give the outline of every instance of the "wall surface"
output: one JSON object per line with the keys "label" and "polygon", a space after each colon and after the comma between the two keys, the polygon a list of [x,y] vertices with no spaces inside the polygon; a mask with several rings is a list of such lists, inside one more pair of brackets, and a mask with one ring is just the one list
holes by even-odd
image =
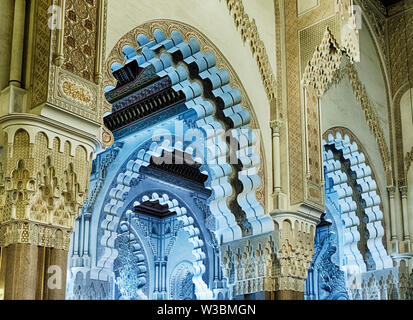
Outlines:
{"label": "wall surface", "polygon": [[364,23],[361,30],[359,31],[360,39],[361,62],[356,64],[356,68],[361,81],[365,86],[370,99],[372,101],[381,126],[385,134],[385,139],[388,146],[390,146],[389,121],[388,96],[388,92],[386,84],[384,80],[383,71],[383,67],[379,58],[376,47],[366,23]]}

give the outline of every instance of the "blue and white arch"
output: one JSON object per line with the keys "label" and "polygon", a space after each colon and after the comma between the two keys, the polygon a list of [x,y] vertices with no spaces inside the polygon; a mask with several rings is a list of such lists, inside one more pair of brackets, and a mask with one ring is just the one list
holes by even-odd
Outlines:
{"label": "blue and white arch", "polygon": [[[354,264],[358,266],[361,271],[372,270],[379,270],[392,267],[393,263],[386,250],[383,245],[382,239],[384,235],[383,220],[383,213],[380,208],[381,199],[377,192],[377,184],[372,175],[372,169],[366,162],[366,157],[363,152],[359,151],[359,147],[355,141],[351,142],[350,138],[348,134],[343,135],[337,131],[335,135],[331,134],[328,135],[328,141],[323,141],[323,145],[333,145],[335,149],[341,153],[343,158],[348,161],[350,173],[356,182],[356,187],[360,193],[361,199],[361,203],[357,204],[352,197],[353,191],[347,182],[347,175],[342,171],[340,161],[334,159],[331,150],[324,150],[323,154],[326,171],[326,176],[333,180],[333,187],[338,196],[341,213],[341,219],[344,225],[344,257],[347,265]],[[360,206],[363,213],[363,223],[365,227],[364,233],[366,238],[368,253],[369,257],[362,258],[360,252],[357,247],[357,243],[360,239],[358,228],[360,221],[356,214],[357,206]],[[368,266],[363,262],[370,261]]]}
{"label": "blue and white arch", "polygon": [[[214,55],[209,52],[202,53],[198,42],[195,38],[186,42],[178,31],[173,31],[169,40],[161,30],[155,30],[152,40],[141,34],[137,37],[137,49],[127,46],[123,48],[125,63],[136,60],[141,68],[153,68],[159,77],[169,77],[175,91],[184,93],[186,110],[166,120],[157,121],[140,131],[129,130],[120,134],[115,134],[115,144],[103,152],[106,154],[116,150],[116,155],[108,159],[109,164],[104,164],[104,173],[91,183],[90,197],[83,211],[92,216],[90,226],[91,278],[106,282],[113,278],[113,263],[118,254],[115,244],[118,234],[118,227],[122,216],[125,212],[130,193],[140,180],[140,168],[149,166],[151,157],[160,157],[165,150],[171,152],[177,150],[191,154],[194,159],[201,162],[200,172],[209,177],[203,186],[211,191],[211,195],[207,202],[210,217],[206,224],[214,236],[218,246],[250,236],[256,236],[272,232],[274,228],[272,219],[257,200],[255,194],[261,183],[258,171],[260,164],[260,156],[255,152],[258,137],[249,127],[251,117],[248,111],[242,107],[242,96],[240,91],[231,87],[229,72],[218,69]],[[229,160],[234,156],[226,139],[228,135],[236,143],[235,164]],[[165,135],[162,139],[153,141],[153,136],[163,130],[172,132],[172,136]],[[184,135],[203,137],[186,143]],[[194,279],[200,274],[201,264],[194,266]],[[111,71],[115,71],[123,66],[119,63],[114,63]],[[182,130],[175,130],[178,121]],[[111,91],[114,87],[106,87],[105,92]]]}

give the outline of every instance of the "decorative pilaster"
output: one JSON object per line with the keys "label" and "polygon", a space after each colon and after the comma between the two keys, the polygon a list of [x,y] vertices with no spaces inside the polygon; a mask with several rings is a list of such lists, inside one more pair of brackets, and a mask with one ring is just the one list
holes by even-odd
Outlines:
{"label": "decorative pilaster", "polygon": [[280,192],[281,190],[281,178],[280,169],[281,171],[280,164],[281,166],[280,159],[280,133],[282,122],[280,121],[275,120],[270,122],[271,129],[272,129],[273,142],[273,146],[274,176],[274,193],[276,192]]}
{"label": "decorative pilaster", "polygon": [[355,18],[351,10],[352,0],[329,1],[320,0],[319,5],[311,9],[311,13],[299,15],[298,1],[285,1],[286,51],[290,53],[286,56],[286,74],[288,74],[287,99],[288,107],[288,138],[289,183],[290,201],[292,206],[297,207],[304,205],[314,207],[321,211],[324,203],[323,188],[323,166],[320,160],[321,151],[320,108],[319,99],[324,93],[333,79],[334,72],[339,68],[344,53],[353,61],[357,61],[359,56],[358,39],[357,31],[354,27]]}
{"label": "decorative pilaster", "polygon": [[73,263],[76,264],[76,262],[79,257],[79,241],[80,223],[80,219],[76,219],[75,224],[75,226],[74,230],[75,230],[73,238],[74,238],[74,255],[73,259],[74,259]]}
{"label": "decorative pilaster", "polygon": [[85,235],[84,237],[83,264],[85,266],[90,266],[89,244],[89,243],[90,223],[92,215],[90,213],[86,213],[85,215],[84,213],[84,231]]}

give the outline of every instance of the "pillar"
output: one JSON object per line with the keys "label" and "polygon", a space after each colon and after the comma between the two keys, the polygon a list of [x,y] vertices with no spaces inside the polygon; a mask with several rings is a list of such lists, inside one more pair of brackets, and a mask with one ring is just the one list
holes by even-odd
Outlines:
{"label": "pillar", "polygon": [[43,300],[44,298],[44,292],[46,277],[45,268],[46,270],[46,260],[48,256],[48,248],[44,247],[39,247],[38,250],[38,258],[37,275],[37,279],[36,300]]}
{"label": "pillar", "polygon": [[26,0],[15,0],[14,16],[13,27],[12,50],[11,62],[10,71],[10,75],[9,84],[15,86],[22,87],[22,64],[23,60],[24,38],[25,20]]}
{"label": "pillar", "polygon": [[390,201],[390,213],[391,235],[392,253],[398,253],[398,248],[397,227],[396,211],[395,200],[395,187],[390,185],[387,189],[389,195]]}
{"label": "pillar", "polygon": [[[73,230],[73,218],[77,217],[87,195],[91,165],[90,156],[98,148],[101,137],[101,124],[99,120],[104,100],[96,102],[96,112],[85,113],[76,107],[80,101],[77,95],[68,96],[64,104],[51,98],[60,90],[60,81],[69,78],[81,87],[84,82],[68,70],[62,69],[60,74],[49,63],[49,58],[53,53],[57,65],[61,65],[65,46],[63,30],[54,32],[55,47],[48,46],[44,47],[44,43],[49,43],[51,35],[48,23],[50,15],[44,1],[0,0],[0,85],[3,90],[0,99],[0,113],[8,117],[0,117],[0,132],[7,133],[8,140],[0,151],[4,171],[0,183],[5,189],[0,200],[9,210],[7,215],[0,217],[0,245],[3,255],[0,276],[0,291],[4,282],[4,299],[64,299],[66,276],[67,253],[70,235]],[[58,288],[50,289],[47,284],[53,273],[48,273],[50,265],[59,267],[61,280]],[[66,139],[73,148],[48,149],[55,136],[60,137],[62,144]],[[35,57],[47,58],[47,63],[40,69],[30,67],[31,60],[37,64]],[[19,211],[12,194],[20,194],[25,201],[19,203]],[[76,243],[75,248],[79,254],[80,240],[77,233],[74,237]],[[98,95],[101,89],[94,85],[93,94]],[[47,83],[47,77],[56,77],[56,81]],[[53,197],[44,195],[45,190],[52,191]],[[51,164],[44,161],[46,155],[52,159]],[[46,181],[49,185],[47,187],[36,189]],[[65,7],[65,0],[59,0],[58,5]],[[69,213],[70,219],[66,220],[62,212]],[[38,218],[40,213],[45,220],[40,223]],[[88,35],[96,40],[96,32]],[[64,20],[64,10],[61,10],[61,20]],[[52,170],[40,170],[45,166]],[[30,6],[30,15],[25,13]],[[103,32],[102,43],[106,40]]]}
{"label": "pillar", "polygon": [[50,248],[48,251],[48,261],[47,266],[45,269],[44,295],[43,300],[65,300],[66,285],[67,261],[68,251],[54,248]]}
{"label": "pillar", "polygon": [[154,281],[154,296],[156,300],[158,296],[158,293],[160,292],[159,283],[160,278],[159,275],[160,264],[159,262],[155,262]]}
{"label": "pillar", "polygon": [[408,190],[407,186],[404,186],[399,188],[401,194],[402,202],[402,207],[403,227],[403,253],[408,252],[410,252],[410,237],[409,230],[408,209],[408,203],[407,194]]}
{"label": "pillar", "polygon": [[166,283],[167,279],[167,263],[168,262],[164,261],[162,263],[162,291],[164,299],[167,299]]}
{"label": "pillar", "polygon": [[57,45],[54,63],[59,67],[63,66],[64,60],[64,52],[63,54],[64,46],[64,36],[65,16],[65,12],[64,8],[66,7],[66,0],[60,0],[59,4],[60,8],[62,8],[59,12],[59,24],[57,40]]}
{"label": "pillar", "polygon": [[[4,176],[13,182],[5,185],[5,195],[4,202],[10,209],[7,215],[2,215],[0,222],[0,246],[5,250],[6,258],[6,271],[4,290],[4,299],[28,299],[32,300],[57,299],[64,299],[65,293],[67,258],[70,237],[74,221],[68,219],[52,219],[57,216],[64,218],[66,213],[71,217],[76,217],[84,199],[76,195],[74,190],[79,190],[81,194],[86,194],[88,170],[89,166],[87,160],[88,152],[75,152],[72,156],[70,148],[63,152],[49,150],[47,144],[35,143],[41,141],[52,141],[52,137],[48,137],[43,133],[38,133],[34,130],[24,130],[28,127],[48,128],[46,123],[39,123],[35,116],[30,116],[27,120],[23,114],[18,121],[10,120],[0,121],[0,129],[8,133],[9,142],[7,147],[11,148],[4,153],[6,171]],[[53,173],[62,178],[59,188],[55,185],[48,184],[47,188],[35,189],[46,181],[53,181],[51,163],[63,163],[69,159],[71,164],[76,162],[79,166],[61,166],[53,167]],[[53,201],[44,201],[42,192],[46,189],[51,190],[54,196]],[[23,201],[17,204],[11,196],[15,193],[23,194],[22,199],[33,199],[33,201]],[[70,175],[83,171],[85,176],[79,178],[75,187]],[[54,276],[57,280],[56,286],[50,287],[48,280]],[[42,222],[39,221],[39,207],[42,207]],[[63,137],[66,132],[62,130],[58,134]],[[48,169],[43,171],[37,169],[42,166]],[[29,185],[24,179],[34,182]],[[65,200],[63,209],[61,200]],[[55,129],[60,130],[56,124]]]}
{"label": "pillar", "polygon": [[77,266],[77,261],[79,257],[79,241],[80,223],[80,218],[79,218],[75,220],[75,227],[73,236],[74,240],[74,248],[73,253],[74,251],[75,266]]}
{"label": "pillar", "polygon": [[3,300],[4,298],[4,291],[6,272],[6,252],[5,248],[0,248],[0,300]]}
{"label": "pillar", "polygon": [[272,130],[272,139],[273,161],[273,187],[274,209],[281,209],[285,207],[284,200],[285,202],[285,195],[281,191],[281,163],[280,140],[280,135],[281,125],[282,125],[281,121],[276,120],[269,122]]}
{"label": "pillar", "polygon": [[0,91],[7,87],[9,82],[10,70],[11,48],[12,37],[13,17],[13,0],[2,0],[0,3],[0,57],[1,55],[0,64]]}
{"label": "pillar", "polygon": [[97,43],[96,53],[95,76],[95,83],[100,84],[103,79],[102,69],[103,59],[104,59],[103,54],[103,50],[105,21],[105,5],[104,0],[99,0],[98,26]]}
{"label": "pillar", "polygon": [[79,256],[81,257],[80,261],[83,261],[84,247],[84,234],[85,220],[84,215],[82,215],[79,217],[80,223],[80,229],[76,230],[80,233],[80,239]]}
{"label": "pillar", "polygon": [[5,277],[4,298],[6,300],[33,300],[36,298],[36,294],[38,274],[37,270],[38,266],[38,247],[30,244],[12,244],[4,249],[7,253],[6,266],[7,272]]}
{"label": "pillar", "polygon": [[89,233],[91,214],[89,213],[85,213],[87,214],[84,214],[85,223],[84,232],[84,245],[83,262],[83,266],[90,266],[89,246]]}

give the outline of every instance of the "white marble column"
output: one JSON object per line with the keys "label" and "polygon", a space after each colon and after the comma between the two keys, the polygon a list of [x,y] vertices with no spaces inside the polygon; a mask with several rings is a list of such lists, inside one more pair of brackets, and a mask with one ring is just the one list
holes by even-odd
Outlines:
{"label": "white marble column", "polygon": [[391,227],[391,239],[393,240],[397,240],[397,229],[396,214],[395,209],[396,211],[395,200],[395,192],[396,188],[393,186],[389,187],[387,187],[387,189],[389,194],[390,202],[390,207]]}
{"label": "white marble column", "polygon": [[273,189],[274,209],[282,209],[283,196],[282,192],[281,181],[281,163],[280,140],[280,133],[282,122],[277,120],[269,122],[272,130],[272,138],[273,160]]}
{"label": "white marble column", "polygon": [[59,25],[57,39],[57,45],[54,62],[56,66],[62,67],[61,66],[63,65],[64,61],[64,36],[65,16],[66,0],[60,0],[59,4],[60,8],[59,13]]}
{"label": "white marble column", "polygon": [[395,192],[396,188],[393,186],[388,186],[387,189],[389,195],[390,203],[390,215],[391,233],[392,253],[398,253],[398,248],[397,239],[398,241],[397,234],[397,224],[395,200]]}
{"label": "white marble column", "polygon": [[271,121],[270,125],[271,125],[273,141],[273,160],[274,166],[273,170],[274,174],[274,182],[273,187],[274,193],[277,193],[281,191],[281,170],[280,147],[280,132],[281,122],[279,121]]}
{"label": "white marble column", "polygon": [[408,253],[410,250],[410,238],[409,229],[408,208],[408,201],[407,197],[408,191],[407,185],[399,188],[401,195],[402,200],[402,204],[403,228],[403,240],[405,243],[405,249]]}
{"label": "white marble column", "polygon": [[74,238],[74,246],[73,250],[74,254],[74,258],[80,257],[79,256],[79,229],[80,227],[79,218],[75,220]]}
{"label": "white marble column", "polygon": [[85,234],[84,239],[84,255],[89,255],[89,230],[91,215],[92,214],[88,213],[84,215],[85,221],[85,227],[84,232]]}

